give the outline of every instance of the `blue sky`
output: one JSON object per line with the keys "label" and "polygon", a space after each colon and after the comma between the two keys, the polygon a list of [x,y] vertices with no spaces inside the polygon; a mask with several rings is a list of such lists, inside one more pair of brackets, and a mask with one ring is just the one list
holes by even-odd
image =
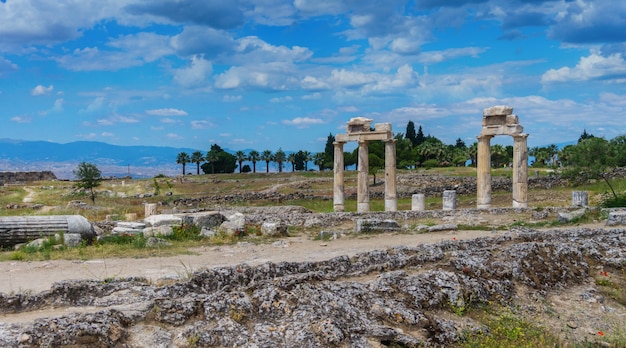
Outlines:
{"label": "blue sky", "polygon": [[[529,135],[529,147],[576,140],[583,130],[608,139],[626,133],[626,2],[619,0],[526,1],[504,0],[337,0],[333,1],[315,0],[0,0],[0,138],[65,142],[84,140],[100,141],[120,145],[160,145],[208,150],[213,142],[230,149],[322,151],[328,134],[345,133],[345,123],[356,115],[372,118],[374,123],[391,122],[395,132],[404,132],[409,120],[449,144],[460,138],[470,145],[480,131],[483,109],[495,105],[511,105]],[[510,139],[498,137],[493,142],[512,143]]]}

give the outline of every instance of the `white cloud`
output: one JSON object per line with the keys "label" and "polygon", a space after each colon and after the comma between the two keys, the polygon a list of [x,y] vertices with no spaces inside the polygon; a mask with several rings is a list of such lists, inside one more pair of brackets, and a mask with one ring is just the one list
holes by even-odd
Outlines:
{"label": "white cloud", "polygon": [[302,96],[301,99],[306,100],[317,100],[321,99],[322,96],[321,93],[317,92],[315,93],[314,93]]}
{"label": "white cloud", "polygon": [[12,122],[21,123],[31,123],[32,121],[33,120],[29,117],[23,116],[14,116],[16,117],[12,117],[11,120]]}
{"label": "white cloud", "polygon": [[220,133],[219,136],[222,137],[232,137],[232,134],[230,133]]}
{"label": "white cloud", "polygon": [[215,125],[205,120],[195,120],[190,122],[192,128],[195,129],[204,129],[211,128],[215,127]]}
{"label": "white cloud", "polygon": [[293,97],[289,96],[284,96],[286,97],[279,97],[271,98],[269,101],[272,103],[282,103],[289,102],[293,100]]}
{"label": "white cloud", "polygon": [[31,91],[31,95],[34,96],[38,96],[50,94],[54,89],[53,85],[46,87],[42,85],[38,85]]}
{"label": "white cloud", "polygon": [[85,111],[90,113],[98,111],[102,108],[105,98],[101,96],[98,96],[92,101],[88,104],[86,109],[80,111]]}
{"label": "white cloud", "polygon": [[234,95],[224,95],[223,99],[221,99],[225,102],[237,102],[242,100],[242,96],[240,95],[232,96]]}
{"label": "white cloud", "polygon": [[324,124],[325,122],[321,119],[317,118],[303,117],[296,117],[296,118],[289,120],[283,120],[282,122],[283,124],[295,126],[299,128],[304,128],[308,127],[312,125],[320,124]]}
{"label": "white cloud", "polygon": [[179,121],[169,118],[162,118],[160,122],[168,124],[173,124],[178,122]]}
{"label": "white cloud", "polygon": [[189,66],[174,71],[174,81],[186,88],[194,88],[206,85],[208,83],[208,79],[211,75],[213,71],[212,63],[199,56],[192,56]]}
{"label": "white cloud", "polygon": [[603,80],[624,79],[626,76],[626,62],[620,53],[613,54],[607,57],[602,56],[596,52],[592,52],[588,57],[581,57],[580,61],[574,68],[564,67],[557,69],[551,69],[544,73],[541,79],[542,83],[566,82],[571,81]]}
{"label": "white cloud", "polygon": [[114,134],[109,132],[102,132],[101,135],[103,137],[114,137]]}
{"label": "white cloud", "polygon": [[178,134],[174,133],[170,133],[166,134],[166,137],[170,139],[183,139],[183,137]]}
{"label": "white cloud", "polygon": [[149,115],[158,116],[186,116],[189,114],[183,110],[172,108],[161,108],[163,109],[158,109],[146,110],[145,113]]}

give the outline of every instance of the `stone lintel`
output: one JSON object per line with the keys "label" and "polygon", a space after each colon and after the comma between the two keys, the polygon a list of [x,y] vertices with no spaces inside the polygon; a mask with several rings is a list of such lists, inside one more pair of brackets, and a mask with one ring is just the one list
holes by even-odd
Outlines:
{"label": "stone lintel", "polygon": [[491,135],[491,136],[500,135],[520,136],[523,132],[523,127],[520,125],[502,125],[498,126],[491,126],[483,127],[480,136]]}
{"label": "stone lintel", "polygon": [[488,116],[483,116],[482,125],[483,127],[486,126],[512,125],[519,125],[519,119],[517,115],[490,115]]}
{"label": "stone lintel", "polygon": [[369,132],[365,132],[346,134],[348,141],[367,141],[384,140],[382,141],[393,139],[393,133],[389,131],[380,132],[373,131]]}
{"label": "stone lintel", "polygon": [[509,106],[499,105],[500,106],[495,106],[487,108],[485,108],[483,112],[483,116],[487,116],[508,115],[512,115],[513,111],[513,108]]}

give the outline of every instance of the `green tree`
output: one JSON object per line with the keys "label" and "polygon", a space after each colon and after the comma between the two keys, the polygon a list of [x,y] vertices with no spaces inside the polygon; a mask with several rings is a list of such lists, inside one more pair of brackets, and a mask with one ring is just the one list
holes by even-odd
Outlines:
{"label": "green tree", "polygon": [[236,159],[239,165],[239,172],[242,173],[242,163],[246,160],[247,156],[246,155],[243,151],[239,150],[241,151],[237,151],[235,154]]}
{"label": "green tree", "polygon": [[188,154],[186,152],[182,152],[177,155],[176,163],[182,165],[182,174],[184,175],[186,174],[185,170],[186,164],[190,162],[190,158]]}
{"label": "green tree", "polygon": [[294,172],[296,171],[296,153],[291,152],[287,157],[287,162],[291,163],[292,167],[291,171]]}
{"label": "green tree", "polygon": [[475,142],[468,148],[468,155],[470,159],[471,163],[471,166],[475,167],[477,162],[477,155],[478,149],[477,151],[478,144],[479,143]]}
{"label": "green tree", "polygon": [[325,166],[326,160],[326,156],[324,152],[319,152],[314,154],[313,159],[314,164],[318,166],[319,170],[320,171],[324,171],[326,167]]}
{"label": "green tree", "polygon": [[368,168],[369,172],[373,175],[373,184],[376,185],[376,175],[377,171],[384,168],[385,162],[384,160],[375,153],[370,152],[368,155]]}
{"label": "green tree", "polygon": [[416,137],[416,145],[421,145],[426,139],[426,137],[424,135],[422,128],[422,126],[420,125],[417,132]]}
{"label": "green tree", "polygon": [[412,120],[407,123],[405,138],[408,139],[413,147],[418,145],[417,142],[417,135],[415,130],[415,126]]}
{"label": "green tree", "polygon": [[89,163],[85,162],[81,162],[78,166],[73,172],[77,180],[74,185],[77,188],[89,190],[92,203],[95,203],[95,195],[94,188],[99,186],[102,180],[101,172],[96,165]]}
{"label": "green tree", "polygon": [[306,170],[307,152],[305,151],[299,150],[298,152],[294,154],[294,166],[295,170],[299,171]]}
{"label": "green tree", "polygon": [[586,132],[586,129],[584,129],[582,134],[580,136],[578,140],[578,143],[580,143],[584,140],[592,138],[594,138],[594,135]]}
{"label": "green tree", "polygon": [[253,166],[253,173],[256,173],[256,164],[258,160],[259,162],[260,156],[259,152],[255,150],[251,150],[248,155],[248,160],[252,162]]}
{"label": "green tree", "polygon": [[203,161],[204,163],[204,156],[202,152],[200,151],[196,151],[192,153],[190,161],[191,163],[195,163],[197,166],[197,175],[201,174],[200,173],[200,165]]}
{"label": "green tree", "polygon": [[491,146],[491,156],[492,166],[496,168],[501,167],[505,162],[506,164],[507,153],[505,147],[499,144],[496,144]]}
{"label": "green tree", "polygon": [[202,170],[207,174],[210,168],[211,174],[220,173],[233,173],[237,167],[237,158],[233,155],[225,151],[217,144],[213,144],[210,150],[207,154],[207,159],[210,163],[206,163],[201,166]]}
{"label": "green tree", "polygon": [[583,183],[590,179],[603,179],[607,184],[616,199],[618,198],[610,182],[606,172],[615,165],[615,156],[611,149],[610,144],[607,140],[601,137],[590,137],[583,140],[575,146],[568,149],[567,160],[568,167],[563,171],[563,176],[573,180],[577,183]]}
{"label": "green tree", "polygon": [[272,160],[273,162],[273,154],[271,150],[264,150],[261,154],[260,159],[266,162],[266,173],[269,173],[269,164]]}
{"label": "green tree", "polygon": [[277,163],[279,172],[282,172],[283,168],[283,164],[286,160],[287,157],[285,152],[281,149],[283,148],[279,148],[274,155],[273,160],[273,161]]}
{"label": "green tree", "polygon": [[462,149],[466,148],[466,144],[465,143],[461,138],[457,138],[455,146],[457,148],[462,148]]}
{"label": "green tree", "polygon": [[308,171],[308,162],[313,160],[313,156],[312,156],[311,152],[307,151],[303,151],[304,171]]}

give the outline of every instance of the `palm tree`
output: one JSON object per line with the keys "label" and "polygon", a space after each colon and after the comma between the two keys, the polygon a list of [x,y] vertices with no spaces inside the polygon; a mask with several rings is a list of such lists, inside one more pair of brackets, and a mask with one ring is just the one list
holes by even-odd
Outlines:
{"label": "palm tree", "polygon": [[176,163],[178,164],[182,164],[182,172],[184,176],[185,174],[185,170],[186,164],[190,162],[190,158],[188,154],[186,152],[182,152],[177,155]]}
{"label": "palm tree", "polygon": [[296,156],[296,154],[292,152],[287,157],[287,161],[291,163],[292,167],[292,172],[295,172]]}
{"label": "palm tree", "polygon": [[304,158],[305,171],[308,171],[308,162],[313,160],[313,158],[311,152],[307,151],[305,151],[303,152]]}
{"label": "palm tree", "polygon": [[279,172],[282,172],[283,166],[283,164],[286,160],[286,155],[282,148],[279,148],[277,152],[274,155],[273,159],[278,165]]}
{"label": "palm tree", "polygon": [[200,164],[205,161],[204,156],[201,151],[196,151],[192,153],[190,161],[192,163],[196,163],[197,167],[197,175],[199,175],[200,165]]}
{"label": "palm tree", "polygon": [[493,164],[496,168],[500,166],[507,155],[507,151],[506,151],[505,147],[499,144],[498,144],[491,146],[491,157]]}
{"label": "palm tree", "polygon": [[319,167],[319,171],[323,171],[324,169],[324,164],[326,157],[325,153],[323,152],[318,152],[313,155],[313,158],[314,164],[318,166]]}
{"label": "palm tree", "polygon": [[261,160],[265,161],[266,165],[266,173],[269,173],[269,163],[273,160],[273,156],[272,151],[268,150],[264,150],[261,155],[260,158]]}
{"label": "palm tree", "polygon": [[246,160],[246,154],[242,151],[240,150],[235,153],[235,156],[238,162],[239,166],[239,173],[243,172],[242,171],[242,162]]}
{"label": "palm tree", "polygon": [[219,160],[218,155],[215,151],[209,151],[208,153],[207,151],[206,159],[211,165],[211,171],[213,175],[214,173],[214,167],[215,163]]}
{"label": "palm tree", "polygon": [[470,158],[471,164],[471,166],[476,166],[477,160],[478,144],[479,143],[475,142],[468,148],[468,153]]}
{"label": "palm tree", "polygon": [[253,173],[256,173],[256,164],[260,157],[260,156],[259,152],[255,150],[251,150],[248,155],[248,157],[247,159],[253,163]]}

